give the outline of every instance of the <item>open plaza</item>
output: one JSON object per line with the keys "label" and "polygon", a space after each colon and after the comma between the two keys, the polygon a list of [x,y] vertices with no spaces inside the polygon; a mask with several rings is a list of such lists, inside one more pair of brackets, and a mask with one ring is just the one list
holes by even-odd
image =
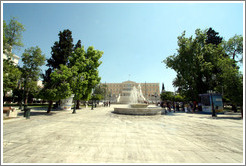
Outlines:
{"label": "open plaza", "polygon": [[100,165],[196,165],[245,165],[245,160],[245,94],[245,65],[244,34],[245,2],[196,3],[186,2],[115,2],[64,2],[48,3],[44,0],[37,3],[11,2],[4,0],[0,2],[2,8],[1,27],[1,76],[1,165],[29,165],[33,164],[44,165]]}
{"label": "open plaza", "polygon": [[86,108],[77,109],[76,114],[72,114],[72,110],[68,111],[52,111],[47,115],[46,110],[38,109],[31,109],[31,114],[30,119],[23,118],[23,112],[19,111],[17,118],[3,120],[3,140],[2,142],[3,154],[2,164],[9,163],[81,163],[79,164],[92,163],[98,164],[107,163],[132,163],[136,164],[145,163],[165,164],[172,163],[180,164],[185,163],[233,163],[242,164],[244,161],[244,150],[243,127],[244,121],[240,118],[240,114],[229,112],[223,114],[219,114],[216,118],[212,118],[210,114],[204,114],[177,112],[165,114],[162,110],[158,115],[141,116],[137,116],[118,114],[113,113],[115,107],[125,107],[126,105],[113,104],[109,107],[96,107],[92,111],[90,107]]}

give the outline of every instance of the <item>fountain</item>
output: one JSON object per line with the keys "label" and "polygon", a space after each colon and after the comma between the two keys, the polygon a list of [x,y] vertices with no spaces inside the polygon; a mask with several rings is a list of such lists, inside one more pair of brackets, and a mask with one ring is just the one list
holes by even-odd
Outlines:
{"label": "fountain", "polygon": [[114,113],[124,114],[133,115],[155,115],[162,110],[158,107],[148,107],[148,104],[144,103],[146,102],[146,100],[143,95],[142,92],[140,84],[139,84],[137,89],[134,85],[130,93],[130,98],[129,96],[130,102],[127,108],[114,108]]}

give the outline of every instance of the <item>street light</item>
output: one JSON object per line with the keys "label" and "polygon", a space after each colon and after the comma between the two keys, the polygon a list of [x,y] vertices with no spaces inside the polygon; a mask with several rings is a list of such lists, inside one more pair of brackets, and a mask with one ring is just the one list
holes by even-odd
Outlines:
{"label": "street light", "polygon": [[77,96],[76,95],[76,90],[78,89],[78,85],[79,81],[83,81],[84,79],[83,75],[82,77],[81,75],[80,78],[77,78],[77,82],[75,91],[74,102],[74,106],[72,114],[75,114],[76,112],[76,101],[78,100],[75,100]]}
{"label": "street light", "polygon": [[94,89],[92,89],[92,105],[91,110],[93,110],[93,106],[94,102],[93,104],[94,93]]}
{"label": "street light", "polygon": [[[216,117],[217,116],[215,110],[213,100],[213,92],[211,89],[211,93],[209,94],[211,94],[212,106],[212,117]],[[216,76],[214,73],[212,76],[212,80],[213,82],[216,78]]]}
{"label": "street light", "polygon": [[[25,94],[27,82],[27,80],[31,80],[31,78],[24,78],[26,79],[22,78],[22,81],[24,81],[24,87],[22,95],[22,100],[20,105],[20,109],[22,109],[22,103],[24,103],[27,96]],[[27,104],[24,104],[24,109],[27,108]]]}
{"label": "street light", "polygon": [[214,92],[210,91],[209,92],[211,98],[212,110],[212,117],[217,117],[214,106],[213,99],[213,93]]}

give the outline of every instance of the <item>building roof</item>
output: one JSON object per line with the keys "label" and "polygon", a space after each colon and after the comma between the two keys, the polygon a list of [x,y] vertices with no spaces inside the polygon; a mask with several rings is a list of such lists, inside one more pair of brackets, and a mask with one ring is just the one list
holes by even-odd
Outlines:
{"label": "building roof", "polygon": [[127,81],[121,82],[124,83],[130,83],[135,84],[137,83],[129,80]]}

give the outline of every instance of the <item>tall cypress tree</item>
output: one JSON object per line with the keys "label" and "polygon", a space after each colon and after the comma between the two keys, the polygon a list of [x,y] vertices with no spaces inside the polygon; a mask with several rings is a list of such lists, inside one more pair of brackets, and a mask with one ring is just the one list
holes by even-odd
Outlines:
{"label": "tall cypress tree", "polygon": [[[68,62],[68,57],[72,55],[74,45],[73,44],[72,32],[68,29],[67,29],[62,32],[60,30],[59,35],[59,41],[57,41],[55,42],[53,47],[51,47],[51,58],[47,60],[47,66],[49,67],[46,71],[44,75],[43,74],[44,85],[43,96],[45,93],[45,99],[46,97],[49,101],[49,107],[47,112],[49,113],[51,109],[52,103],[52,101],[55,97],[55,93],[53,93],[58,85],[60,84],[54,84],[52,80],[51,82],[51,75],[55,70],[56,69],[60,69],[60,65],[66,65],[70,62]],[[60,98],[56,96],[56,100],[58,98]],[[51,92],[52,90],[52,93],[48,93]]]}
{"label": "tall cypress tree", "polygon": [[209,44],[210,43],[216,45],[216,46],[221,43],[223,38],[218,35],[219,33],[214,30],[210,27],[207,32],[207,36],[206,43]]}
{"label": "tall cypress tree", "polygon": [[71,56],[73,49],[74,45],[73,44],[72,32],[71,31],[67,29],[62,32],[60,30],[59,37],[59,41],[57,41],[55,42],[53,47],[51,47],[52,51],[51,52],[51,58],[47,60],[48,64],[46,65],[49,67],[53,70],[56,69],[60,69],[60,64],[67,65],[68,61],[68,57]]}
{"label": "tall cypress tree", "polygon": [[78,49],[76,48],[81,48],[82,47],[81,42],[81,40],[78,40],[77,44],[75,45],[74,50]]}

